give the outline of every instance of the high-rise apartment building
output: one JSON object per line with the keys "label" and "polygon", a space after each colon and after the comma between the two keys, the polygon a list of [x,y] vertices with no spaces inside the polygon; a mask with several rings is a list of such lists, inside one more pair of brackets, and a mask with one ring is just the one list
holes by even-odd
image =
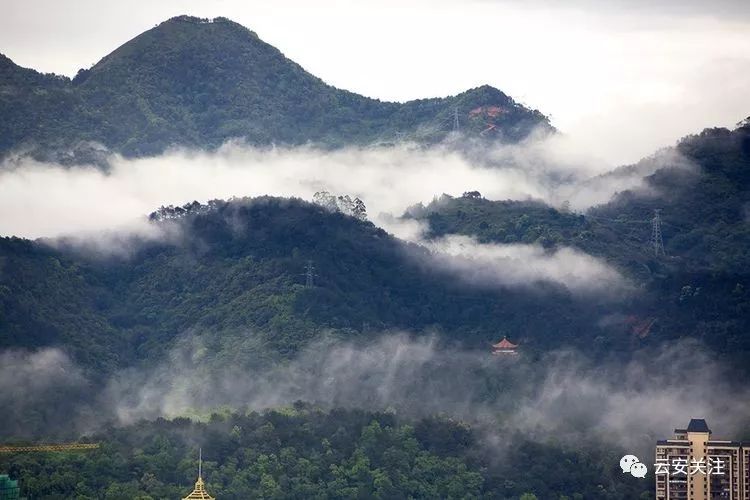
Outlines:
{"label": "high-rise apartment building", "polygon": [[727,441],[711,439],[711,431],[704,419],[692,419],[686,429],[675,429],[674,439],[661,440],[657,442],[655,458],[656,500],[750,500],[750,442]]}

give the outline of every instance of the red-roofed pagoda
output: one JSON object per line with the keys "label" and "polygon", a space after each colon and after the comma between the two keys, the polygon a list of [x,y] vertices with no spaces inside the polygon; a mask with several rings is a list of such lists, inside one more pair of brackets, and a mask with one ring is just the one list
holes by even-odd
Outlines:
{"label": "red-roofed pagoda", "polygon": [[517,351],[518,345],[514,344],[507,340],[507,337],[503,337],[501,341],[493,345],[492,355],[516,355],[519,353]]}

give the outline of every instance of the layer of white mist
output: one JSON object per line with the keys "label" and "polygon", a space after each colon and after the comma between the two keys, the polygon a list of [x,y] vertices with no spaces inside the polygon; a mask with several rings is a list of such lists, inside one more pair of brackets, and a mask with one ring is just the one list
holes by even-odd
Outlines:
{"label": "layer of white mist", "polygon": [[607,171],[609,167],[570,151],[564,139],[557,137],[484,151],[481,161],[470,159],[474,156],[439,147],[425,149],[406,144],[397,147],[351,148],[334,151],[322,151],[311,147],[258,149],[235,143],[228,143],[214,152],[179,150],[155,157],[137,159],[111,158],[111,169],[106,172],[93,167],[73,168],[27,160],[18,160],[0,166],[0,236],[49,237],[117,228],[138,232],[139,218],[162,205],[260,195],[294,196],[310,200],[317,190],[360,197],[367,205],[369,213],[401,215],[408,206],[418,202],[427,202],[444,193],[459,195],[466,191],[479,190],[489,200],[541,199],[557,207],[568,199],[573,208],[580,210],[609,199],[614,192],[641,186],[642,172],[619,176],[608,183],[586,183],[591,177]]}
{"label": "layer of white mist", "polygon": [[128,255],[141,241],[176,237],[170,226],[149,224],[144,215],[161,205],[179,205],[195,200],[263,195],[293,196],[310,200],[317,190],[362,197],[374,222],[399,237],[432,248],[432,265],[469,283],[487,287],[527,286],[546,281],[561,285],[575,292],[618,296],[628,287],[623,277],[605,263],[568,247],[550,251],[531,245],[485,245],[465,237],[451,237],[436,241],[424,241],[420,224],[397,218],[413,203],[427,202],[444,192],[459,196],[465,191],[480,190],[487,199],[543,200],[555,206],[567,200],[578,210],[606,200],[618,191],[641,187],[644,172],[665,162],[590,180],[602,167],[569,151],[563,138],[550,137],[513,145],[460,152],[444,147],[422,148],[407,144],[394,147],[364,148],[324,151],[309,147],[281,149],[258,149],[231,142],[214,152],[179,150],[157,157],[137,159],[112,158],[112,169],[72,168],[21,159],[7,164],[0,172],[0,234],[34,237],[65,236],[65,241],[89,253]]}
{"label": "layer of white mist", "polygon": [[567,288],[574,293],[612,298],[620,297],[632,290],[631,286],[621,274],[603,261],[573,248],[563,247],[552,250],[548,250],[539,245],[515,244],[481,244],[471,237],[459,235],[449,235],[436,240],[428,241],[423,243],[433,250],[434,265],[440,270],[454,274],[459,279],[467,283],[490,288],[503,287],[529,287],[546,282],[551,282]]}
{"label": "layer of white mist", "polygon": [[306,400],[327,408],[394,409],[399,415],[417,417],[439,413],[467,420],[488,432],[488,443],[493,434],[519,432],[530,438],[576,444],[592,440],[625,447],[633,452],[650,453],[655,439],[667,437],[673,428],[685,425],[690,418],[706,418],[719,438],[737,438],[750,415],[750,393],[731,383],[727,371],[697,342],[683,342],[664,347],[628,362],[608,361],[596,363],[573,351],[550,352],[533,362],[522,354],[513,359],[498,358],[487,352],[441,348],[432,337],[415,338],[404,334],[385,334],[368,343],[324,339],[309,346],[294,359],[269,366],[238,351],[224,353],[219,360],[199,336],[184,337],[159,364],[117,372],[102,384],[98,392],[82,402],[79,393],[78,408],[56,407],[48,395],[55,391],[64,394],[85,384],[80,372],[65,354],[57,350],[1,353],[3,380],[13,382],[0,385],[0,402],[21,411],[9,414],[7,426],[16,426],[28,415],[70,411],[70,420],[57,420],[80,430],[95,430],[107,420],[124,425],[143,419],[205,414],[222,406],[257,411]]}
{"label": "layer of white mist", "polygon": [[[612,362],[595,363],[575,351],[558,351],[545,354],[539,362],[528,359],[499,359],[484,351],[466,351],[440,348],[433,338],[415,338],[402,334],[391,334],[367,344],[324,340],[310,346],[291,362],[268,369],[241,369],[238,362],[217,370],[199,338],[191,337],[172,351],[166,363],[154,369],[114,377],[106,392],[122,424],[163,415],[174,416],[225,405],[256,410],[288,405],[298,400],[314,402],[326,407],[381,409],[391,408],[404,415],[419,416],[442,413],[465,419],[491,432],[520,433],[542,441],[554,438],[569,444],[593,439],[649,454],[655,439],[668,437],[673,428],[685,425],[690,418],[707,418],[718,437],[736,438],[750,415],[750,392],[732,385],[726,371],[699,343],[682,341],[627,363]],[[490,390],[492,380],[503,380],[503,384]]]}

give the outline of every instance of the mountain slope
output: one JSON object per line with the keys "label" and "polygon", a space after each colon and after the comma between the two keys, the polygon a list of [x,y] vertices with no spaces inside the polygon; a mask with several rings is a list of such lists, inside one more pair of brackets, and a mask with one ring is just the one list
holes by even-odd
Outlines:
{"label": "mountain slope", "polygon": [[[674,149],[676,162],[662,166],[645,179],[652,195],[635,192],[623,192],[610,202],[592,211],[594,217],[650,220],[655,209],[662,209],[664,240],[667,253],[690,268],[723,272],[729,272],[750,268],[750,226],[748,222],[750,215],[750,125],[745,124],[732,131],[723,128],[707,129],[699,134],[686,137]],[[648,239],[650,226],[646,225],[637,232],[642,239]],[[679,164],[685,162],[691,167],[686,169]]]}
{"label": "mountain slope", "polygon": [[[698,338],[724,355],[744,365],[750,353],[750,271],[750,125],[745,124],[734,130],[709,129],[681,141],[667,154],[644,159],[635,168],[655,172],[645,178],[646,189],[621,192],[609,203],[593,208],[585,214],[563,213],[540,202],[494,201],[468,196],[458,198],[444,197],[430,205],[413,207],[407,216],[428,222],[429,235],[461,234],[473,236],[485,243],[533,243],[548,247],[571,246],[603,259],[642,284],[643,288],[630,313],[638,323],[656,321],[648,331],[652,341],[689,337]],[[652,220],[655,209],[661,209],[663,240],[667,255],[656,258],[651,244]]]}
{"label": "mountain slope", "polygon": [[[470,234],[484,242],[537,243],[545,247],[572,246],[601,259],[628,275],[641,291],[612,305],[575,297],[562,286],[546,283],[533,287],[473,287],[433,262],[424,248],[403,243],[369,223],[298,200],[267,198],[191,205],[181,217],[152,221],[180,239],[131,244],[136,252],[128,259],[94,259],[76,249],[17,239],[0,239],[0,347],[63,346],[90,368],[102,371],[162,357],[182,334],[198,334],[210,340],[218,357],[245,351],[247,360],[267,355],[291,356],[325,331],[348,337],[368,337],[393,328],[417,332],[438,331],[442,340],[481,350],[505,334],[522,343],[527,354],[563,346],[577,348],[594,356],[627,357],[629,351],[685,337],[698,338],[739,366],[745,366],[749,354],[750,280],[747,270],[748,139],[750,132],[746,126],[733,131],[712,130],[685,140],[677,147],[681,155],[701,168],[688,171],[667,164],[647,179],[652,190],[627,193],[585,215],[561,213],[540,203],[494,202],[472,197],[445,200],[421,210],[434,235]],[[666,256],[657,258],[648,249],[652,208],[663,208]],[[305,266],[310,259],[316,267],[315,287],[304,287]]]}
{"label": "mountain slope", "polygon": [[69,79],[53,75],[44,75],[32,70],[19,67],[8,58],[0,53],[0,154],[27,144],[32,140],[42,139],[47,140],[53,135],[60,133],[69,134],[65,129],[71,122],[74,110],[78,108],[80,99],[73,90]]}
{"label": "mountain slope", "polygon": [[643,160],[636,165],[620,168],[654,173],[644,177],[645,188],[623,191],[607,203],[594,207],[584,214],[559,211],[541,202],[527,201],[490,201],[468,193],[460,198],[444,196],[426,207],[419,205],[410,208],[406,216],[426,220],[433,237],[452,233],[471,235],[484,242],[517,243],[537,243],[549,248],[562,244],[575,246],[591,254],[604,257],[634,271],[654,260],[650,243],[652,218],[656,209],[661,209],[664,241],[669,263],[687,270],[720,272],[750,268],[750,225],[750,124],[734,129],[706,129],[702,133],[684,138],[675,147]]}
{"label": "mountain slope", "polygon": [[[490,288],[468,284],[433,265],[424,249],[403,243],[371,224],[297,200],[264,198],[218,203],[175,220],[159,222],[182,234],[178,240],[144,244],[129,259],[93,259],[72,248],[49,249],[42,243],[0,238],[0,293],[0,334],[0,347],[57,345],[67,348],[78,358],[88,362],[92,349],[98,353],[94,368],[103,370],[161,357],[182,334],[197,334],[213,343],[217,357],[246,349],[249,359],[271,353],[289,357],[326,331],[346,337],[371,337],[393,328],[414,332],[438,332],[443,340],[485,350],[504,333],[523,340],[528,354],[566,344],[594,352],[602,346],[590,342],[601,331],[588,325],[590,316],[600,314],[599,305],[575,299],[565,288],[548,283],[529,288]],[[315,287],[306,287],[303,274],[309,259],[316,267]],[[630,350],[628,336],[611,339],[606,350]],[[73,310],[79,310],[81,319],[76,325],[61,321]],[[61,267],[57,273],[44,271]]]}
{"label": "mountain slope", "polygon": [[466,133],[494,140],[518,141],[538,127],[551,132],[548,120],[541,113],[521,106],[498,90],[486,85],[449,98],[425,99],[403,103],[383,102],[329,86],[240,25],[221,17],[211,21],[180,15],[128,41],[88,70],[81,70],[73,80],[47,77],[16,66],[6,57],[0,70],[0,112],[8,132],[16,130],[1,143],[0,154],[24,146],[37,148],[37,156],[60,156],[58,151],[83,149],[91,140],[129,156],[157,154],[174,145],[211,148],[236,137],[257,145],[315,143],[332,147],[409,139],[428,143],[444,139],[454,129],[454,113],[458,115],[460,129]]}

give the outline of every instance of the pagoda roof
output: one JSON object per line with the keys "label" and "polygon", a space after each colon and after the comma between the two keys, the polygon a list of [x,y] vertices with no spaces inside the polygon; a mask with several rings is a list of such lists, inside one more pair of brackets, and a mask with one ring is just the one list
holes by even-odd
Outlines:
{"label": "pagoda roof", "polygon": [[206,492],[202,478],[199,476],[195,484],[194,490],[187,496],[181,500],[216,500],[212,497]]}
{"label": "pagoda roof", "polygon": [[514,349],[518,347],[518,345],[514,344],[509,341],[508,341],[506,337],[504,337],[501,341],[493,345],[494,348],[499,349]]}

